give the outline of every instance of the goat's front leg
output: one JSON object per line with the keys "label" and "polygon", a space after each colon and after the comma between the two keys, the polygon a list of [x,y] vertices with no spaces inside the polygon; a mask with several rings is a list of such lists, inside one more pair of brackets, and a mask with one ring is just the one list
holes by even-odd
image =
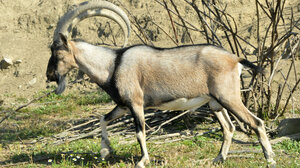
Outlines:
{"label": "goat's front leg", "polygon": [[144,113],[144,109],[142,105],[132,105],[131,109],[132,115],[134,118],[135,125],[136,131],[137,139],[139,143],[141,148],[142,156],[141,160],[137,163],[136,168],[144,168],[146,163],[147,165],[149,162],[149,156],[147,151],[146,142],[145,125]]}
{"label": "goat's front leg", "polygon": [[100,123],[102,132],[101,149],[100,154],[101,152],[101,158],[104,159],[109,155],[112,149],[111,149],[109,140],[108,139],[108,135],[107,130],[106,128],[108,123],[116,119],[121,117],[129,111],[130,110],[126,107],[124,107],[116,106],[112,111],[105,115],[101,117],[101,119]]}

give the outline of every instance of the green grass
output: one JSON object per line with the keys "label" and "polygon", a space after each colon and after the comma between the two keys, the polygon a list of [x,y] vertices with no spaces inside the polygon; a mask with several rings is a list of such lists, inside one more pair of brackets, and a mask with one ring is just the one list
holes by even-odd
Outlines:
{"label": "green grass", "polygon": [[[31,166],[40,165],[37,167],[45,167],[51,165],[51,167],[133,167],[135,162],[137,162],[141,154],[138,143],[128,144],[119,144],[120,139],[114,136],[111,140],[114,151],[111,156],[106,160],[101,160],[99,152],[100,150],[100,139],[86,139],[57,146],[53,145],[44,145],[36,146],[28,152],[24,152],[17,150],[13,151],[15,152],[10,158],[12,163],[25,162],[31,163]],[[254,154],[242,154],[241,156],[247,155],[252,157],[248,158],[229,157],[222,165],[213,165],[211,162],[214,157],[217,156],[221,143],[213,138],[203,137],[197,137],[194,139],[171,143],[162,144],[158,145],[150,142],[147,145],[149,151],[151,163],[146,167],[170,167],[174,168],[187,167],[266,167],[267,165],[262,153]],[[296,146],[299,150],[299,142],[287,141],[275,146],[276,160],[279,167],[298,167],[300,163],[298,154],[293,150],[288,154],[276,151],[283,150],[287,150],[294,146],[297,142]],[[27,165],[19,167],[29,167]]]}
{"label": "green grass", "polygon": [[300,141],[288,140],[286,140],[284,141],[279,144],[274,145],[274,148],[277,149],[281,149],[285,151],[285,152],[294,153],[298,153],[300,156]]}
{"label": "green grass", "polygon": [[[53,93],[46,97],[42,99],[37,103],[41,104],[41,106],[36,108],[31,108],[23,110],[23,112],[27,112],[36,115],[47,115],[55,113],[59,114],[60,116],[64,116],[73,115],[75,111],[81,110],[87,106],[92,105],[97,105],[107,103],[112,101],[111,99],[105,92],[101,91],[94,91],[94,92],[72,93],[67,94],[57,95]],[[37,98],[41,95],[45,94],[46,91],[42,91]]]}
{"label": "green grass", "polygon": [[[112,146],[114,151],[110,157],[104,161],[100,159],[100,149],[101,139],[84,139],[59,145],[41,143],[29,144],[27,143],[43,137],[49,137],[54,134],[58,133],[70,126],[66,123],[71,123],[84,117],[92,115],[95,109],[104,104],[111,101],[107,94],[99,92],[72,93],[57,95],[53,94],[24,109],[19,113],[9,118],[0,130],[0,168],[4,160],[6,165],[11,163],[18,167],[96,167],[134,167],[134,164],[139,160],[141,153],[139,145],[136,141],[134,135],[130,140],[134,140],[135,143],[124,142],[121,137],[110,137]],[[146,167],[180,168],[185,167],[266,167],[267,164],[262,153],[230,154],[227,160],[221,165],[213,165],[212,160],[217,156],[222,143],[222,133],[218,132],[203,136],[199,136],[189,139],[170,143],[156,144],[152,141],[147,142],[147,146],[151,162]],[[284,141],[272,146],[276,154],[275,160],[278,162],[278,167],[300,167],[300,142],[296,141]],[[244,150],[242,149],[257,150],[262,148],[259,146],[251,146],[232,143],[231,150]],[[178,120],[172,127],[172,131],[181,131],[187,129],[182,121]],[[217,126],[205,123],[198,126],[203,130]],[[39,93],[36,97],[43,95],[46,91]],[[253,141],[257,140],[255,135]],[[5,110],[3,106],[0,110]],[[23,103],[24,99],[19,100]]]}
{"label": "green grass", "polygon": [[18,131],[12,130],[6,130],[6,132],[2,133],[1,136],[1,140],[0,142],[3,144],[8,144],[11,142],[22,140],[28,140],[26,139],[41,137],[50,136],[55,133],[57,132],[55,128],[52,128],[48,126],[40,124],[36,125],[38,126],[28,127]]}
{"label": "green grass", "polygon": [[87,94],[83,94],[85,95],[80,97],[74,97],[77,98],[76,104],[77,103],[79,105],[83,106],[84,105],[95,105],[101,103],[107,103],[112,101],[110,97],[104,92],[96,93],[98,92],[91,92]]}
{"label": "green grass", "polygon": [[[7,144],[22,140],[27,140],[31,138],[43,137],[50,136],[61,131],[67,127],[66,122],[69,120],[75,120],[79,119],[83,116],[85,116],[92,112],[90,107],[94,106],[98,106],[104,103],[111,102],[111,100],[108,95],[103,92],[97,91],[85,93],[73,93],[58,95],[54,94],[54,93],[40,100],[21,110],[12,116],[6,121],[7,125],[0,130],[1,135],[0,138],[0,143],[5,146]],[[46,90],[38,93],[34,98],[37,98],[50,91]],[[19,98],[21,99],[17,99],[18,104],[24,104],[28,102],[23,98]],[[16,108],[15,107],[7,108],[1,107],[1,111],[5,110],[8,111]],[[4,114],[0,114],[0,118],[4,116]]]}

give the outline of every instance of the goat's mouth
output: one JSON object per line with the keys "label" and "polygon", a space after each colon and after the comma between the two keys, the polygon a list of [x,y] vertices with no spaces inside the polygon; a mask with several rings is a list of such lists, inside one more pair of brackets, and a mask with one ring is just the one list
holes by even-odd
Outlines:
{"label": "goat's mouth", "polygon": [[66,75],[60,76],[62,75],[58,75],[58,77],[56,81],[58,85],[58,86],[55,90],[55,94],[62,94],[60,93],[64,92],[66,85],[65,79]]}

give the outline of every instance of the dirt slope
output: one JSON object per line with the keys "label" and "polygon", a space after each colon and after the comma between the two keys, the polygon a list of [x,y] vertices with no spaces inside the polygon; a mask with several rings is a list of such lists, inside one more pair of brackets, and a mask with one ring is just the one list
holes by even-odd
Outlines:
{"label": "dirt slope", "polygon": [[[0,59],[4,57],[10,58],[14,61],[21,60],[21,64],[12,66],[8,69],[0,70],[0,100],[5,100],[4,105],[11,105],[18,98],[22,97],[30,100],[35,93],[45,89],[47,85],[45,81],[46,80],[45,73],[48,60],[50,56],[49,46],[52,40],[52,35],[59,17],[63,15],[71,6],[84,1],[82,0],[32,0],[28,1],[24,0],[0,0],[0,11],[2,12],[0,16]],[[121,0],[122,8],[128,9],[132,15],[136,16],[139,23],[145,30],[148,36],[152,41],[154,45],[162,47],[174,46],[174,44],[167,38],[165,34],[149,21],[154,20],[156,24],[160,25],[167,33],[173,34],[167,13],[162,6],[153,0]],[[118,45],[122,45],[122,32],[118,26],[114,23],[108,24],[107,19],[92,18],[82,22],[78,26],[77,36],[93,43],[105,43],[112,44],[113,42],[110,29],[110,25]],[[228,0],[223,2],[228,5],[228,9],[236,20],[241,31],[249,41],[257,40],[253,37],[255,18],[255,3],[249,0]],[[178,5],[180,11],[185,11],[182,17],[197,25],[198,20],[191,8],[184,5],[179,5],[182,1],[178,0],[174,2]],[[190,43],[183,29],[177,28],[178,38],[181,43]],[[133,31],[130,40],[130,44],[142,43]],[[195,43],[205,42],[203,38],[198,38],[199,34],[191,32],[193,38]],[[297,0],[289,0],[286,6],[292,6],[296,8],[299,3]],[[120,2],[116,1],[111,1],[120,6]]]}

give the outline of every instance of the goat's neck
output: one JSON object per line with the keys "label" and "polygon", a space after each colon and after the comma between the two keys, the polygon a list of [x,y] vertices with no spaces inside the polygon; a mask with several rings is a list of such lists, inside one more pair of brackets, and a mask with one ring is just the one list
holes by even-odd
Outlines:
{"label": "goat's neck", "polygon": [[80,70],[81,70],[85,73],[98,84],[100,85],[104,85],[108,82],[109,82],[112,76],[114,69],[114,63],[116,56],[115,51],[111,49],[92,45],[87,43],[81,42],[76,42],[75,45],[78,50],[78,51],[77,55],[75,52],[75,58]]}

